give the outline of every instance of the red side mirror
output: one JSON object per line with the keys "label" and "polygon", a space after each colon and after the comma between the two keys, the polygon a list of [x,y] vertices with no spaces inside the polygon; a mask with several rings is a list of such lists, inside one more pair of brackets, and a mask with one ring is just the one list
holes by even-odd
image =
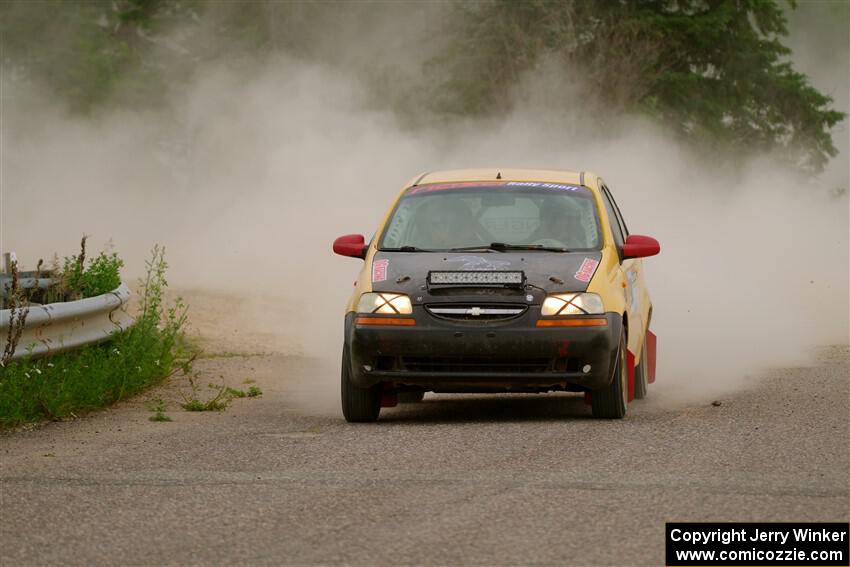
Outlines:
{"label": "red side mirror", "polygon": [[622,255],[623,259],[648,257],[659,254],[660,250],[660,245],[657,240],[649,236],[637,235],[629,235],[622,247]]}
{"label": "red side mirror", "polygon": [[344,256],[359,258],[364,259],[368,248],[363,235],[355,234],[339,236],[333,243],[333,249],[334,253]]}

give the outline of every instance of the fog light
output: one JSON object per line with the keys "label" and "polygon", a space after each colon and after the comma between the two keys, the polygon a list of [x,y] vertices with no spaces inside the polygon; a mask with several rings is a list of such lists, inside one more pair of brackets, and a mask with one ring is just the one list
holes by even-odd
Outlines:
{"label": "fog light", "polygon": [[368,372],[372,371],[372,367],[369,365],[363,365],[363,370],[367,372]]}
{"label": "fog light", "polygon": [[587,364],[582,367],[582,372],[586,374],[590,372],[591,368],[591,365]]}

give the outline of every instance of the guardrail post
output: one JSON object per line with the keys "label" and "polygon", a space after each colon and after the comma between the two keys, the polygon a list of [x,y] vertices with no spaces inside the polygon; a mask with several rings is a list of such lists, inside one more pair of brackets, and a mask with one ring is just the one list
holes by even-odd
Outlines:
{"label": "guardrail post", "polygon": [[11,266],[13,262],[17,262],[17,260],[15,252],[10,252],[2,254],[2,262],[0,262],[0,273],[11,273]]}
{"label": "guardrail post", "polygon": [[8,276],[2,277],[5,274],[10,274],[12,262],[16,262],[16,256],[14,252],[7,253],[3,253],[0,257],[0,310],[7,308],[4,288],[6,280],[8,280]]}

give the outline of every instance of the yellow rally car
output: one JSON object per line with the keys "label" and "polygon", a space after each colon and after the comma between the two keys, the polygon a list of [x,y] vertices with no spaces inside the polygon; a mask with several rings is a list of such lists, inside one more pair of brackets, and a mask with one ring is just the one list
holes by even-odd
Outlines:
{"label": "yellow rally car", "polygon": [[335,253],[366,260],[346,310],[341,377],[342,409],[348,422],[376,421],[382,407],[394,406],[399,400],[420,401],[425,392],[531,392],[564,391],[584,392],[596,418],[623,418],[630,400],[646,396],[647,384],[654,381],[655,337],[649,330],[652,306],[643,276],[642,257],[656,255],[661,248],[653,237],[630,235],[605,181],[590,172],[506,169],[478,169],[426,173],[411,180],[398,195],[371,243],[361,235],[343,235],[333,243]]}

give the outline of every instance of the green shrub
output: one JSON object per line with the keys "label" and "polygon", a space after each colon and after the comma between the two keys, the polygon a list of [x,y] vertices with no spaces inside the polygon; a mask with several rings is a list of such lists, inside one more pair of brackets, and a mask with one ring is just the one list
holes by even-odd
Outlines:
{"label": "green shrub", "polygon": [[118,287],[121,283],[120,274],[120,270],[124,265],[122,261],[115,252],[108,255],[102,251],[100,255],[91,260],[89,267],[82,273],[81,290],[84,297],[92,297],[110,292]]}
{"label": "green shrub", "polygon": [[62,297],[69,300],[92,297],[107,293],[117,288],[121,284],[120,271],[124,264],[116,253],[109,254],[102,252],[96,257],[91,259],[87,268],[83,268],[78,256],[65,257],[65,264],[61,273],[54,275],[60,288]]}
{"label": "green shrub", "polygon": [[86,250],[87,236],[82,237],[79,254],[64,257],[61,266],[58,257],[54,257],[52,269],[43,271],[44,260],[39,260],[34,279],[49,278],[53,281],[45,290],[35,287],[26,290],[26,301],[43,304],[70,301],[97,296],[115,290],[121,283],[121,270],[125,264],[115,252],[101,251],[96,257],[88,259],[88,265],[86,265]]}
{"label": "green shrub", "polygon": [[57,270],[52,273],[55,282],[47,292],[51,301],[66,301],[97,296],[111,291],[117,288],[121,283],[120,271],[124,264],[117,254],[103,251],[97,256],[89,260],[86,268],[86,248],[87,236],[81,239],[80,254],[65,257],[61,271]]}

